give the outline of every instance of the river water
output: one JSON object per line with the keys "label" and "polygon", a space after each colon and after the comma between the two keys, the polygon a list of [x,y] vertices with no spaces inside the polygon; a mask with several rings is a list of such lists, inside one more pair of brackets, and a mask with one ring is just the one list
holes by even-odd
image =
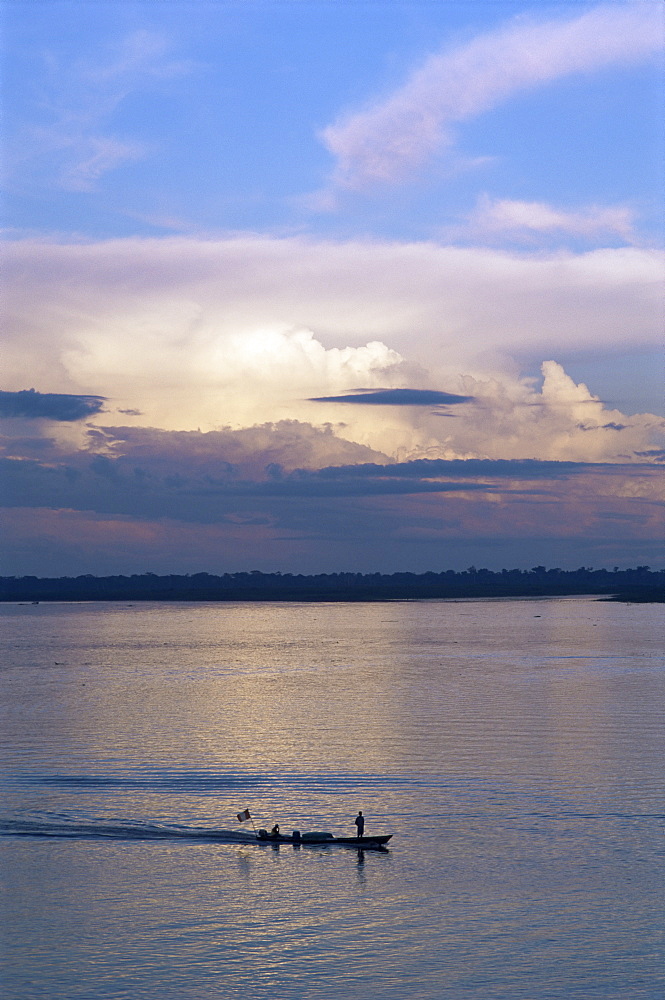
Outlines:
{"label": "river water", "polygon": [[[58,604],[0,606],[2,703],[2,802],[0,830],[2,993],[5,1000],[225,1000],[248,995],[257,1000],[562,1000],[661,1000],[665,992],[663,879],[664,785],[662,608],[578,599],[433,601],[359,604]],[[387,852],[217,842],[212,831],[242,829],[235,814],[247,807],[258,826],[352,834],[358,808],[367,816],[366,832],[393,833]]]}

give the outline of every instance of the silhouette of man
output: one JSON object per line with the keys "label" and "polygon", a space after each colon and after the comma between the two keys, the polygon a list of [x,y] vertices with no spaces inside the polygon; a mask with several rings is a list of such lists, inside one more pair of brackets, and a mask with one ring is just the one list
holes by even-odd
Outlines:
{"label": "silhouette of man", "polygon": [[354,821],[357,828],[357,834],[360,839],[364,836],[364,830],[365,820],[362,811],[359,811],[358,815]]}

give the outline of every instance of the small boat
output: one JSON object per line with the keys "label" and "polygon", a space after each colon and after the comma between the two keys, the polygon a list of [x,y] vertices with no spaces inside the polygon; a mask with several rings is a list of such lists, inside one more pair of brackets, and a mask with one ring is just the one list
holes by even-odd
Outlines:
{"label": "small boat", "polygon": [[287,843],[306,846],[311,845],[321,846],[334,845],[353,847],[361,849],[382,849],[388,842],[393,835],[365,835],[361,837],[337,837],[328,832],[310,832],[301,834],[299,830],[294,830],[291,834],[271,833],[261,828],[256,834],[256,839],[261,842],[276,843]]}

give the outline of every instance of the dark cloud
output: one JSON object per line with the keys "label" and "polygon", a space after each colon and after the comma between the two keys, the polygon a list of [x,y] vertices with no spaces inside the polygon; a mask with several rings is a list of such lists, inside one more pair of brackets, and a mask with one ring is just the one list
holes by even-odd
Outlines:
{"label": "dark cloud", "polygon": [[105,398],[100,396],[47,393],[42,393],[32,389],[13,392],[0,390],[0,417],[13,418],[46,419],[64,422],[74,422],[96,414],[102,410]]}
{"label": "dark cloud", "polygon": [[[13,456],[0,463],[0,499],[16,525],[33,523],[37,547],[43,555],[45,537],[61,537],[62,525],[71,523],[71,546],[79,546],[76,526],[99,520],[98,544],[111,550],[104,538],[104,521],[110,518],[126,541],[127,559],[140,558],[131,541],[155,537],[154,547],[171,551],[170,532],[180,533],[188,567],[216,552],[243,565],[249,557],[258,565],[283,565],[290,552],[326,553],[340,564],[361,556],[370,567],[372,558],[406,560],[422,544],[424,560],[454,534],[523,533],[543,532],[548,524],[553,533],[563,535],[579,526],[578,496],[602,496],[603,510],[647,518],[643,527],[637,520],[635,530],[646,532],[655,516],[648,500],[610,501],[598,487],[597,476],[649,476],[661,473],[653,463],[623,465],[535,460],[429,459],[395,462],[369,448],[338,438],[332,428],[317,428],[293,420],[235,430],[228,428],[206,433],[122,427],[88,427],[83,450],[46,440],[40,454],[40,439],[15,439]],[[200,540],[199,556],[186,548],[189,536]],[[633,520],[602,523],[632,530]],[[209,552],[203,538],[211,539]]]}
{"label": "dark cloud", "polygon": [[474,397],[459,395],[433,390],[405,389],[357,389],[350,393],[341,395],[309,398],[313,402],[329,402],[374,405],[413,406],[449,405],[473,401]]}
{"label": "dark cloud", "polygon": [[51,438],[38,436],[24,437],[20,436],[12,437],[2,435],[0,439],[0,450],[8,457],[14,457],[45,458],[57,452],[56,442]]}
{"label": "dark cloud", "polygon": [[622,522],[627,522],[639,524],[646,523],[647,519],[646,515],[642,513],[626,513],[611,511],[605,511],[601,510],[596,514],[599,519]]}
{"label": "dark cloud", "polygon": [[317,475],[325,478],[352,475],[358,478],[408,478],[429,480],[443,478],[481,478],[485,479],[506,478],[515,480],[534,479],[550,479],[602,469],[618,470],[616,465],[530,459],[497,460],[483,459],[460,459],[454,460],[432,459],[420,459],[396,464],[377,465],[373,463],[325,468],[318,471]]}
{"label": "dark cloud", "polygon": [[280,509],[282,503],[317,500],[479,491],[489,492],[493,488],[484,483],[443,482],[392,477],[356,478],[352,473],[333,477],[321,477],[316,471],[296,470],[280,478],[266,472],[262,481],[244,479],[237,475],[224,481],[194,474],[188,469],[183,475],[174,470],[168,476],[146,467],[136,467],[123,458],[111,459],[104,456],[77,460],[76,464],[46,465],[37,461],[5,459],[0,462],[0,502],[7,507],[47,507],[53,509],[85,510],[148,519],[167,517],[186,522],[211,523],[225,520],[229,515],[246,512],[250,503],[254,510]]}
{"label": "dark cloud", "polygon": [[604,429],[618,431],[622,431],[627,429],[628,425],[614,422],[609,422],[602,425],[594,425],[576,424],[578,430],[585,431],[596,431],[600,429]]}
{"label": "dark cloud", "polygon": [[141,454],[134,452],[116,457],[79,453],[60,463],[5,459],[0,464],[1,501],[7,506],[84,510],[143,519],[168,518],[191,523],[221,523],[233,517],[269,513],[282,523],[291,504],[312,504],[315,509],[320,502],[405,497],[432,494],[496,494],[529,500],[550,495],[542,484],[577,474],[602,473],[653,472],[655,467],[604,465],[574,462],[463,460],[426,460],[384,465],[371,463],[289,471],[274,463],[264,466],[260,477],[234,464],[224,464],[223,455],[217,455],[217,475],[211,475],[205,464],[188,463],[185,456]]}
{"label": "dark cloud", "polygon": [[[293,567],[299,559],[311,560],[308,572],[343,566],[384,567],[450,565],[452,547],[459,544],[485,556],[509,538],[518,540],[504,550],[510,554],[522,545],[532,553],[534,536],[550,535],[562,544],[568,532],[584,533],[586,553],[599,531],[611,536],[603,562],[618,562],[619,532],[630,533],[637,553],[643,534],[653,549],[656,512],[651,499],[613,499],[613,481],[605,491],[597,476],[646,478],[662,472],[654,463],[608,464],[530,460],[424,459],[396,463],[370,449],[338,439],[332,430],[286,421],[236,431],[180,432],[141,428],[87,428],[87,448],[76,451],[61,443],[46,442],[40,455],[40,439],[22,438],[23,454],[0,462],[0,502],[6,506],[5,517],[30,539],[40,561],[51,544],[62,545],[66,558],[79,558],[83,546],[92,544],[125,571],[159,567],[166,573],[184,566],[188,572],[215,564],[246,566],[249,559],[256,568]],[[23,560],[26,554],[11,539],[3,541],[8,554]],[[539,547],[530,564],[549,561]],[[99,565],[87,562],[81,572],[101,572]],[[582,559],[578,543],[572,547],[576,558]],[[474,550],[481,533],[487,543]],[[124,537],[124,546],[111,540]]]}

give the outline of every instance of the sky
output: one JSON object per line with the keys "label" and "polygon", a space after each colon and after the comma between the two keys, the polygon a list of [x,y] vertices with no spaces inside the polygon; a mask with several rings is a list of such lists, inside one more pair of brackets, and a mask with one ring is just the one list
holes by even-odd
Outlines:
{"label": "sky", "polygon": [[5,0],[2,6],[3,360],[0,372],[1,511],[0,572],[4,575],[235,572],[421,572],[451,569],[663,565],[663,310],[664,9],[659,0],[531,2],[496,0],[263,0],[142,0]]}

